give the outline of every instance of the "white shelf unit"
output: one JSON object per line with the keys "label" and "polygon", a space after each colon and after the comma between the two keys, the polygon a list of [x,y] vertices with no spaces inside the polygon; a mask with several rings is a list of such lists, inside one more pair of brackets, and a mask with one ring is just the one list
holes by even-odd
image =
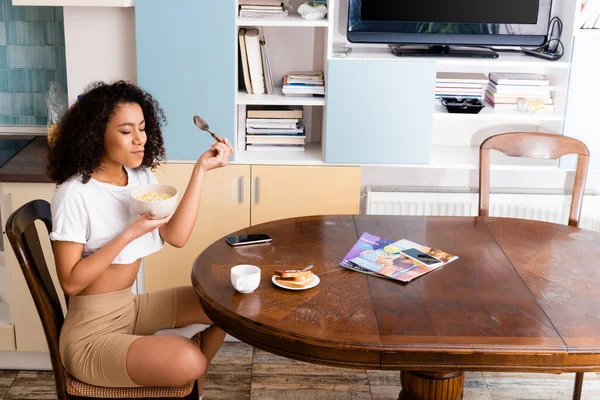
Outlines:
{"label": "white shelf unit", "polygon": [[440,67],[460,67],[461,69],[478,68],[511,68],[514,70],[524,68],[524,69],[545,68],[568,69],[570,64],[565,58],[557,61],[549,61],[525,55],[521,53],[504,52],[500,52],[498,58],[469,58],[447,57],[397,57],[386,47],[376,46],[378,47],[356,47],[347,57],[340,60],[400,60],[408,62],[417,61],[435,61]]}
{"label": "white shelf unit", "polygon": [[[284,96],[282,92],[282,80],[285,75],[293,71],[311,71],[320,70],[326,72],[328,40],[331,23],[330,19],[314,20],[306,20],[294,11],[303,2],[299,0],[292,0],[289,15],[283,17],[243,18],[237,17],[236,23],[238,31],[242,28],[258,28],[261,36],[264,36],[270,61],[274,87],[274,94],[248,94],[244,86],[243,76],[236,76],[236,125],[237,129],[235,163],[244,164],[323,165],[324,161],[323,133],[325,128],[324,113],[325,97]],[[306,142],[305,151],[248,151],[244,149],[246,108],[255,105],[303,106],[303,123],[306,129]],[[236,33],[235,41],[236,63],[239,57],[239,41]]]}
{"label": "white shelf unit", "polygon": [[[451,114],[436,101],[432,107],[433,126],[431,161],[429,165],[402,165],[423,168],[436,168],[447,166],[458,168],[470,168],[477,164],[477,149],[482,140],[494,134],[511,131],[529,131],[562,134],[570,75],[571,38],[575,35],[595,35],[574,29],[576,0],[555,0],[553,14],[561,17],[565,25],[563,36],[565,55],[560,61],[547,61],[515,52],[500,52],[497,59],[438,57],[412,57],[400,58],[393,55],[386,45],[350,44],[346,38],[348,4],[347,0],[330,0],[328,20],[306,21],[295,15],[270,19],[264,18],[238,18],[237,27],[259,27],[265,35],[277,86],[281,76],[289,71],[323,69],[327,75],[327,61],[332,59],[332,48],[341,45],[352,47],[353,51],[345,58],[335,58],[336,61],[353,60],[372,60],[388,62],[401,62],[426,61],[435,62],[437,72],[476,72],[488,74],[492,72],[525,72],[545,74],[556,88],[553,94],[555,110],[529,115],[510,110],[496,110],[488,104],[479,114]],[[236,95],[236,103],[238,122],[238,141],[244,117],[240,111],[248,105],[302,105],[313,114],[306,125],[311,127],[310,142],[305,152],[275,154],[264,152],[246,152],[237,150],[236,162],[270,163],[287,162],[311,165],[323,162],[324,146],[326,135],[324,121],[326,98],[304,98],[283,96],[279,87],[273,95],[250,95],[240,89]],[[531,166],[519,161],[509,160],[501,165],[515,168]],[[532,168],[556,166],[552,161],[550,165],[545,161],[533,161]],[[236,55],[239,48],[236,41]]]}
{"label": "white shelf unit", "polygon": [[561,121],[565,118],[563,114],[552,111],[541,111],[532,115],[522,113],[517,110],[516,105],[514,110],[496,110],[491,105],[484,101],[485,108],[484,108],[477,114],[448,113],[446,107],[437,102],[434,106],[434,118],[439,119],[443,119],[447,121],[460,120],[472,120],[476,119],[499,120],[516,122],[533,123],[548,121]]}
{"label": "white shelf unit", "polygon": [[305,106],[325,106],[325,97],[302,97],[284,96],[281,87],[274,87],[274,93],[270,95],[266,94],[259,95],[249,94],[245,90],[238,91],[236,101],[237,105],[282,105]]}
{"label": "white shelf unit", "polygon": [[290,12],[288,16],[269,17],[259,18],[242,18],[238,17],[236,23],[238,27],[260,27],[258,26],[267,27],[328,27],[330,22],[326,19],[316,20],[308,20],[304,19],[297,13]]}
{"label": "white shelf unit", "polygon": [[12,2],[14,6],[61,6],[66,7],[71,6],[94,7],[134,7],[134,0],[13,0]]}
{"label": "white shelf unit", "polygon": [[578,36],[589,36],[596,37],[600,39],[600,29],[580,29],[576,31],[575,35]]}

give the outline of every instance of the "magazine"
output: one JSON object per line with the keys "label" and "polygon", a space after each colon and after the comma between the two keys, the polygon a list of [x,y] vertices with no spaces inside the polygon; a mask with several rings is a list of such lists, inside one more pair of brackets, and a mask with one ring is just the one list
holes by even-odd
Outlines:
{"label": "magazine", "polygon": [[[344,267],[353,270],[373,275],[403,282],[408,282],[431,271],[441,267],[457,259],[457,256],[404,239],[394,242],[367,233],[363,233],[357,242],[340,264]],[[404,256],[400,251],[405,249],[415,248],[440,260],[443,264],[432,267],[424,265]]]}
{"label": "magazine", "polygon": [[360,256],[361,254],[380,249],[392,243],[392,242],[364,232],[352,248],[349,253],[345,256],[340,265],[346,268],[369,274],[376,275],[376,273],[352,263],[350,260]]}

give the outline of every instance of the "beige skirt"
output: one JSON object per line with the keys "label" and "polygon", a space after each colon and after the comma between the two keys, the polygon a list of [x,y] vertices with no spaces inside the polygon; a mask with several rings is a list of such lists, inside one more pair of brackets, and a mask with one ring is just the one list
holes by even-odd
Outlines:
{"label": "beige skirt", "polygon": [[134,296],[130,289],[105,294],[70,297],[68,311],[61,332],[59,344],[63,365],[68,372],[77,379],[90,385],[114,387],[139,387],[130,378],[126,368],[126,358],[129,347],[138,337],[152,335],[158,330],[175,327],[177,299],[177,289],[173,288]]}

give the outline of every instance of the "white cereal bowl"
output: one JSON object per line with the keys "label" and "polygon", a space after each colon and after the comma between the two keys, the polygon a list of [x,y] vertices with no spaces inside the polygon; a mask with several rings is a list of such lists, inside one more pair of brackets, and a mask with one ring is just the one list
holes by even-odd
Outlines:
{"label": "white cereal bowl", "polygon": [[[160,184],[147,184],[132,189],[130,193],[134,210],[139,214],[145,214],[149,212],[155,212],[153,219],[161,219],[169,215],[176,209],[178,197],[178,190],[171,186]],[[162,192],[173,196],[169,199],[152,202],[137,199],[136,197],[151,192]]]}

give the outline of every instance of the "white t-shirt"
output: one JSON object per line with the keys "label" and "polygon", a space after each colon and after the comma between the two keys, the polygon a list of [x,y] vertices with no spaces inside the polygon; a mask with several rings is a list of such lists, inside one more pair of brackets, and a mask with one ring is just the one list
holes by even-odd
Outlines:
{"label": "white t-shirt", "polygon": [[[121,187],[91,179],[85,184],[81,181],[81,176],[77,175],[60,185],[51,203],[53,230],[50,235],[50,239],[56,241],[70,241],[84,244],[82,257],[86,257],[103,247],[111,240],[120,233],[139,215],[132,209],[130,191],[136,186],[158,182],[150,169],[144,167],[138,171],[124,167],[128,177],[127,186]],[[164,243],[157,229],[138,238],[127,245],[111,263],[115,264],[128,264],[157,251],[163,247]]]}

